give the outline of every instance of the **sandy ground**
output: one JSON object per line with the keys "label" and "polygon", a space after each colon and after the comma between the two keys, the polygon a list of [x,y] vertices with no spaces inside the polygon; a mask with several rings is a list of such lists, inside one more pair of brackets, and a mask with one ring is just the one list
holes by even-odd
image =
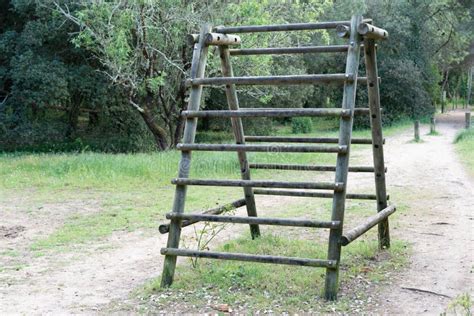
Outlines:
{"label": "sandy ground", "polygon": [[[392,230],[392,238],[408,240],[412,244],[413,252],[409,267],[395,278],[391,284],[375,289],[381,293],[375,296],[382,308],[370,312],[396,314],[410,314],[421,313],[438,314],[444,310],[451,299],[465,292],[473,294],[472,285],[474,218],[474,187],[473,178],[468,176],[455,153],[452,143],[456,131],[462,128],[463,112],[452,112],[439,118],[438,130],[441,136],[423,136],[424,143],[411,143],[412,135],[410,130],[389,139],[384,149],[388,168],[388,190],[408,190],[412,196],[401,203],[411,211],[398,214],[398,223]],[[0,271],[0,313],[42,314],[107,312],[110,303],[127,305],[132,301],[130,294],[148,280],[159,275],[163,259],[158,250],[166,244],[166,236],[147,231],[119,232],[108,238],[92,245],[85,251],[83,246],[76,252],[61,253],[36,258],[27,250],[32,241],[51,232],[68,217],[69,211],[80,208],[89,213],[97,208],[97,203],[85,204],[53,204],[41,205],[48,210],[36,216],[33,210],[35,206],[27,197],[35,192],[23,192],[17,196],[1,198],[0,205],[2,216],[0,227],[0,267],[9,267]],[[275,196],[270,199],[259,199],[258,204],[264,214],[275,202]],[[348,186],[366,186],[367,181],[352,177]],[[370,162],[369,151],[355,152],[359,160]],[[220,240],[232,238],[241,231],[232,228]],[[289,203],[288,198],[278,198],[278,205]],[[5,252],[16,252],[18,256],[5,255]],[[422,136],[427,133],[427,127],[422,127]],[[120,310],[120,306],[115,306],[114,310]]]}

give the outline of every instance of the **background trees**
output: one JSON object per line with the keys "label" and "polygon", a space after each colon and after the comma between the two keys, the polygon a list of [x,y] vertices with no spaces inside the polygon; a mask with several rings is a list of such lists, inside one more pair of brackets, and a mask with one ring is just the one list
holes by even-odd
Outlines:
{"label": "background trees", "polygon": [[[189,69],[191,49],[184,40],[186,34],[197,30],[204,20],[215,24],[258,24],[347,19],[353,12],[361,12],[389,31],[391,37],[379,49],[379,68],[383,81],[381,87],[386,123],[405,118],[417,118],[433,113],[435,104],[440,103],[441,91],[446,90],[449,97],[466,97],[467,66],[473,59],[466,60],[473,29],[473,7],[471,1],[437,0],[371,0],[347,1],[314,0],[278,2],[274,1],[203,1],[185,0],[84,2],[75,0],[0,0],[0,149],[37,148],[59,150],[85,148],[109,151],[161,150],[174,146],[179,140],[184,125],[178,113],[186,106],[187,92],[183,84]],[[260,74],[340,72],[344,69],[344,57],[308,56],[258,56],[235,59],[234,68],[237,75]],[[303,89],[256,87],[239,92],[243,106],[299,107],[318,106],[340,106],[340,89],[307,86]],[[267,34],[245,35],[245,47],[286,46],[317,44],[336,44],[340,41],[329,32],[300,32],[288,34]],[[219,108],[226,105],[222,89],[209,89],[205,95],[204,107]],[[262,122],[245,121],[247,129],[256,133],[267,133],[275,122],[269,120]],[[221,121],[202,121],[205,129],[217,131],[227,128]],[[217,64],[208,66],[210,76],[219,76]],[[364,107],[366,95],[360,91],[357,104]]]}

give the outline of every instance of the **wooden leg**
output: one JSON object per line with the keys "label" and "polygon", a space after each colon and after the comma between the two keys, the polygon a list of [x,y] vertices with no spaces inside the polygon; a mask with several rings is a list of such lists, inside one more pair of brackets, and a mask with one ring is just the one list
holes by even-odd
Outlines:
{"label": "wooden leg", "polygon": [[[230,56],[228,46],[219,46],[222,72],[224,77],[233,77],[233,72],[230,60]],[[256,205],[253,190],[253,188],[249,187],[243,187],[248,216],[252,216],[256,217],[257,215]],[[236,144],[245,144],[245,138],[241,118],[235,117],[231,119],[233,132]],[[226,87],[226,93],[228,105],[230,110],[239,110],[239,104],[235,85],[229,83]],[[244,180],[251,180],[249,165],[247,158],[246,152],[239,150],[238,155],[241,171],[241,178]],[[251,237],[254,239],[260,236],[260,232],[259,225],[253,224],[250,225]]]}
{"label": "wooden leg", "polygon": [[[384,210],[387,206],[387,199],[385,175],[385,170],[383,146],[382,121],[381,117],[379,87],[375,41],[367,38],[364,43],[364,51],[368,84],[368,92],[372,141],[375,183],[377,200],[377,212]],[[389,225],[388,218],[378,225],[378,232],[379,246],[381,249],[390,247]]]}
{"label": "wooden leg", "polygon": [[[348,150],[347,154],[338,154],[337,159],[335,181],[340,182],[344,184],[344,188],[341,192],[334,191],[332,211],[332,215],[331,219],[343,223],[345,208],[345,201],[348,175],[349,159],[349,151],[352,135],[353,115],[348,119],[340,119],[339,145],[347,146]],[[325,298],[329,300],[333,300],[337,299],[339,269],[339,265],[341,253],[341,239],[343,230],[341,224],[340,228],[335,229],[331,229],[329,238],[328,255],[328,259],[337,261],[337,268],[327,268],[326,272],[325,293]],[[360,39],[357,33],[357,27],[362,21],[362,16],[353,16],[351,20],[351,32],[349,41],[350,45],[349,47],[346,65],[346,74],[356,74],[357,78],[360,50]],[[354,111],[355,103],[357,80],[345,83],[342,108]]]}
{"label": "wooden leg", "polygon": [[[194,48],[191,72],[191,78],[202,78],[204,75],[208,49],[204,42],[204,35],[212,30],[210,25],[204,24],[201,29],[199,43],[195,44]],[[162,287],[170,286],[173,281],[177,257],[174,255],[166,255],[164,263],[161,284]],[[167,248],[179,248],[181,229],[181,220],[171,220],[167,244]],[[185,200],[187,188],[185,185],[177,185],[174,199],[173,210],[174,213],[184,213]],[[202,86],[192,86],[187,109],[195,111],[199,110],[202,92]],[[197,125],[197,119],[187,119],[183,136],[183,143],[193,143],[195,137]],[[191,152],[187,151],[183,151],[179,165],[179,169],[178,173],[180,178],[187,178],[189,175],[189,171],[191,160]]]}

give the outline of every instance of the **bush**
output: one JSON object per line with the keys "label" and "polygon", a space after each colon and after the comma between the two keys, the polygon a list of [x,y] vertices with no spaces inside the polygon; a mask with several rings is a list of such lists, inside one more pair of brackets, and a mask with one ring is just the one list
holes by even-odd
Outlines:
{"label": "bush", "polygon": [[311,132],[313,128],[313,124],[311,118],[307,117],[295,117],[297,118],[292,118],[292,133],[295,134],[303,133],[307,133]]}

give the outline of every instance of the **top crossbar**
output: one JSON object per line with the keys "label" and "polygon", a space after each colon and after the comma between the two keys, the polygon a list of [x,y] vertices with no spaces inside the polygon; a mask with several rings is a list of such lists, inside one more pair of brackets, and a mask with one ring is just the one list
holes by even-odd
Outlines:
{"label": "top crossbar", "polygon": [[[334,21],[330,22],[303,23],[278,24],[272,25],[264,25],[242,26],[226,27],[220,26],[215,28],[214,31],[218,33],[241,33],[264,32],[293,31],[311,30],[326,29],[335,29],[339,25],[350,25],[350,21]],[[373,19],[366,19],[362,21],[366,23],[371,23]]]}

